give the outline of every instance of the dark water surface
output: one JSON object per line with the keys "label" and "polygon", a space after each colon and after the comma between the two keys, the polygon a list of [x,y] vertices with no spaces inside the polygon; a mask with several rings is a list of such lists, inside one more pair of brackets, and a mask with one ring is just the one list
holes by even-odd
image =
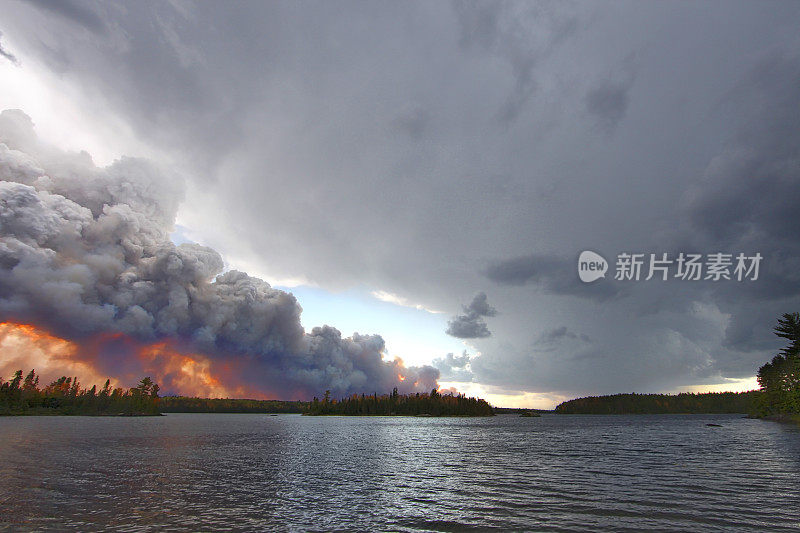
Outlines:
{"label": "dark water surface", "polygon": [[739,415],[573,416],[565,415],[524,418],[508,415],[480,419],[306,417],[295,415],[172,414],[156,418],[0,417],[0,530],[175,530],[328,531],[332,530],[405,531],[527,530],[566,531],[637,531],[650,528],[662,531],[798,531],[800,527],[800,430],[795,426],[743,418]]}

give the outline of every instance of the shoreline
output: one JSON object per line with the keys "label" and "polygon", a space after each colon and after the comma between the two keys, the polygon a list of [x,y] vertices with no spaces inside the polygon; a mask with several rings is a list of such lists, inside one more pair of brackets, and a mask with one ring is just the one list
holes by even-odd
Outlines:
{"label": "shoreline", "polygon": [[770,415],[762,417],[753,417],[755,418],[786,424],[794,424],[800,426],[800,414],[779,414],[777,415]]}

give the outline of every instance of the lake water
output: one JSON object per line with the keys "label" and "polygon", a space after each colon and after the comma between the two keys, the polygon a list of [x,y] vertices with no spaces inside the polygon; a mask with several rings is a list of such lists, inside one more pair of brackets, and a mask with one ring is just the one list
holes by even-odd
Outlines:
{"label": "lake water", "polygon": [[590,416],[551,415],[529,419],[506,414],[492,418],[304,417],[297,415],[171,414],[153,418],[29,417],[0,418],[0,530],[176,530],[326,531],[337,530],[404,531],[536,530],[555,531],[636,531],[651,528],[661,531],[797,531],[800,526],[800,430],[795,426],[726,415]]}

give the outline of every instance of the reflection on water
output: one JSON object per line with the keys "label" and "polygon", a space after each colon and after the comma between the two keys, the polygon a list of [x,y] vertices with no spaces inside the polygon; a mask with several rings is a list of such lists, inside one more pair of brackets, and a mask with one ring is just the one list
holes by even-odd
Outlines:
{"label": "reflection on water", "polygon": [[211,530],[445,530],[588,530],[765,531],[796,530],[800,521],[800,433],[797,427],[727,415],[590,416],[498,417],[477,419],[304,417],[293,415],[172,414],[153,418],[26,417],[0,418],[0,529],[20,530]]}

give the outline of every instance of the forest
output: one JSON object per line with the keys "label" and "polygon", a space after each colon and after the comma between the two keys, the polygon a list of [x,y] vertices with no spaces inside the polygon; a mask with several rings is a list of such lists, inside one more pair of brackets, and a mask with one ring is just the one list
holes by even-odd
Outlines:
{"label": "forest", "polygon": [[773,416],[780,417],[788,415],[800,416],[800,313],[786,313],[778,320],[778,324],[774,329],[774,333],[779,337],[787,340],[788,344],[770,361],[759,368],[757,378],[762,391],[755,403],[754,415],[764,417]]}
{"label": "forest", "polygon": [[773,332],[778,336],[788,341],[787,345],[768,362],[759,368],[757,375],[760,390],[737,393],[730,392],[718,393],[683,393],[675,395],[659,394],[621,394],[580,398],[564,402],[556,407],[555,412],[562,414],[613,414],[676,413],[745,413],[758,417],[789,418],[800,420],[800,312],[782,314]]}
{"label": "forest", "polygon": [[95,385],[90,388],[82,388],[77,378],[63,376],[43,388],[39,388],[39,378],[33,369],[23,378],[23,371],[18,369],[10,381],[4,381],[0,377],[0,415],[116,415],[139,416],[159,414],[159,386],[148,377],[143,378],[136,387],[128,389],[111,387],[109,379],[99,391]]}
{"label": "forest", "polygon": [[563,402],[554,409],[556,414],[653,414],[736,413],[746,414],[752,411],[755,399],[759,394],[758,390],[738,393],[731,392],[713,393],[646,394],[638,394],[634,393],[584,397]]}
{"label": "forest", "polygon": [[343,415],[358,416],[391,415],[434,416],[494,416],[494,409],[484,400],[461,395],[441,394],[434,389],[429,393],[419,393],[404,395],[398,394],[398,389],[394,388],[391,394],[381,395],[354,395],[337,400],[331,398],[328,390],[321,400],[315,396],[304,414],[309,415]]}
{"label": "forest", "polygon": [[162,412],[187,413],[301,413],[308,408],[310,402],[296,401],[264,400],[217,398],[212,399],[204,398],[177,396],[165,396],[160,399],[160,408]]}

